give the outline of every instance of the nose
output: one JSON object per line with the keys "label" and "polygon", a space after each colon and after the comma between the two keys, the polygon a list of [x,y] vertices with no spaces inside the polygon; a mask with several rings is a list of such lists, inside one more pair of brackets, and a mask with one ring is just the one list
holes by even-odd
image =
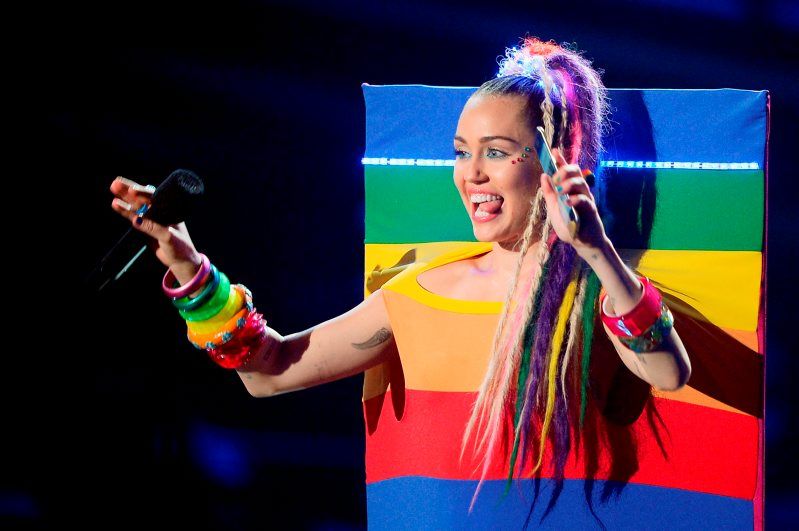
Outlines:
{"label": "nose", "polygon": [[473,158],[463,161],[461,168],[462,174],[464,181],[468,182],[477,183],[483,182],[487,180],[487,176],[484,171],[482,160],[480,157],[471,157]]}

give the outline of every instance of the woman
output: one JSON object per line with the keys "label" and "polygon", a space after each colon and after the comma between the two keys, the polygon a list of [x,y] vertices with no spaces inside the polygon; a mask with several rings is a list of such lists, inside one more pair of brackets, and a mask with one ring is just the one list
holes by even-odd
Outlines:
{"label": "woman", "polygon": [[[676,390],[685,384],[691,372],[688,356],[656,289],[625,266],[606,234],[585,176],[596,165],[605,110],[605,90],[596,71],[579,54],[557,45],[529,38],[519,47],[508,50],[497,78],[484,83],[469,99],[460,116],[454,140],[455,153],[454,182],[471,219],[476,239],[491,244],[483,253],[455,253],[435,262],[437,267],[411,267],[390,281],[396,284],[411,277],[427,291],[449,299],[468,301],[505,301],[493,332],[491,352],[485,352],[484,377],[463,433],[461,459],[469,441],[474,441],[483,482],[498,456],[509,457],[508,474],[529,461],[528,475],[541,469],[547,439],[553,441],[555,477],[561,479],[572,438],[580,437],[574,421],[583,424],[595,309],[600,311],[606,334],[625,366],[643,381],[657,389]],[[328,382],[403,359],[402,346],[395,341],[396,315],[387,310],[389,284],[377,290],[351,311],[305,331],[283,336],[265,325],[253,308],[250,294],[241,286],[233,286],[194,247],[184,224],[164,228],[142,216],[153,190],[122,178],[112,182],[113,209],[133,223],[134,227],[152,237],[157,257],[169,268],[164,287],[188,322],[190,339],[200,348],[206,348],[221,366],[235,368],[252,396],[272,396]],[[556,190],[534,155],[536,128],[542,126],[560,168],[552,177]],[[557,206],[558,194],[564,194],[581,219],[577,231],[571,233]],[[600,285],[604,292],[596,304]]]}

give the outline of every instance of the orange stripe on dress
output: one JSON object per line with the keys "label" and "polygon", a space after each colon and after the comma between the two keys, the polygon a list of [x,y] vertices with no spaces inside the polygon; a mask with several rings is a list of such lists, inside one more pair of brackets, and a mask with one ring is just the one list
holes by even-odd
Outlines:
{"label": "orange stripe on dress", "polygon": [[[407,295],[389,290],[384,290],[384,299],[392,321],[393,332],[401,353],[405,387],[409,389],[435,391],[476,392],[480,387],[488,365],[494,333],[499,318],[498,314],[472,314],[443,311],[420,303]],[[674,325],[679,334],[696,346],[689,353],[693,371],[689,387],[676,392],[654,391],[659,397],[755,416],[761,411],[761,389],[757,384],[759,380],[751,376],[762,371],[762,357],[731,337],[724,338],[678,314]],[[736,374],[750,374],[746,379],[721,377],[732,371]],[[734,389],[727,382],[736,382]],[[363,396],[366,400],[376,393]],[[458,330],[457,334],[446,331]],[[603,333],[599,327],[596,333]]]}

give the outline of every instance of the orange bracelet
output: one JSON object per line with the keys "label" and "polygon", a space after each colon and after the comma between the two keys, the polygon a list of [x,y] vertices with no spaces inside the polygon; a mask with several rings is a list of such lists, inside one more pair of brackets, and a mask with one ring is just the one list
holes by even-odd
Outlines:
{"label": "orange bracelet", "polygon": [[195,348],[202,350],[209,349],[215,349],[231,340],[235,335],[247,322],[247,317],[249,313],[253,311],[252,294],[247,288],[242,286],[245,291],[245,306],[230,319],[226,322],[222,328],[215,332],[203,334],[197,333],[190,329],[186,332],[189,340]]}

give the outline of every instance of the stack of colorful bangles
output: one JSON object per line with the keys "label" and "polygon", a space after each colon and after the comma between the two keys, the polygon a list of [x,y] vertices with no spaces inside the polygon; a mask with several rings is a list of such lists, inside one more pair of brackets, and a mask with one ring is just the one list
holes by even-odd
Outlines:
{"label": "stack of colorful bangles", "polygon": [[[162,282],[162,288],[187,323],[187,336],[192,345],[201,350],[206,350],[213,361],[224,368],[238,369],[251,361],[257,347],[266,336],[266,321],[261,314],[257,313],[253,304],[251,292],[241,284],[232,285],[227,276],[212,265],[206,255],[200,254],[202,260],[200,268],[192,280],[181,287],[170,268],[166,273]],[[193,298],[188,295],[201,290],[199,294]]]}
{"label": "stack of colorful bangles", "polygon": [[672,313],[663,301],[660,293],[646,277],[638,277],[642,283],[644,290],[642,298],[632,310],[620,316],[612,316],[607,313],[605,306],[607,295],[604,291],[600,298],[600,313],[603,322],[620,341],[631,350],[638,353],[655,350],[669,333],[674,321]]}

